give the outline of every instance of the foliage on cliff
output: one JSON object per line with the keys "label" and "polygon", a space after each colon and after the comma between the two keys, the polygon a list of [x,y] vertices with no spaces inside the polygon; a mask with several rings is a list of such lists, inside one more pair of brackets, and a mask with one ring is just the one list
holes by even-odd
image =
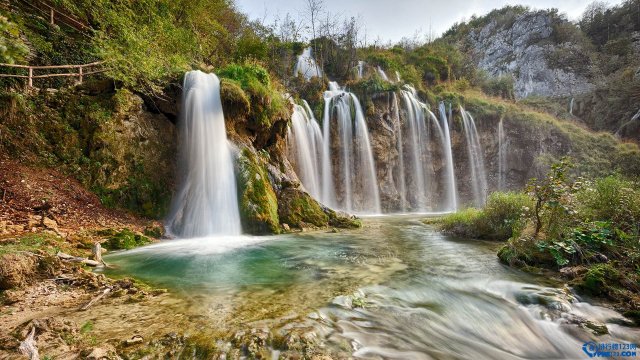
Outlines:
{"label": "foliage on cliff", "polygon": [[162,217],[169,200],[172,177],[172,161],[174,152],[173,127],[167,120],[142,111],[142,99],[125,90],[97,95],[89,95],[78,88],[53,92],[30,93],[24,95],[11,92],[0,94],[0,102],[8,106],[2,106],[0,128],[0,153],[28,164],[55,167],[71,175],[98,194],[105,205],[122,207],[130,209],[150,217]]}

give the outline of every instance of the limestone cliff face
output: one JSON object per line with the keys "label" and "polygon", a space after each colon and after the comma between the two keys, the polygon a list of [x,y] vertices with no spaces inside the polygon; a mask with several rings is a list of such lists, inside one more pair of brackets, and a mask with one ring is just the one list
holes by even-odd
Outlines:
{"label": "limestone cliff face", "polygon": [[[568,25],[566,21],[559,18],[547,11],[526,12],[509,19],[492,19],[485,26],[470,31],[467,37],[472,57],[479,68],[484,70],[491,76],[509,75],[513,77],[516,98],[522,98],[533,95],[557,97],[558,96],[571,96],[587,92],[594,88],[588,72],[582,65],[588,65],[588,58],[581,56],[581,64],[559,64],[555,61],[550,61],[550,55],[560,58],[560,62],[568,55],[575,57],[583,51],[580,45],[570,42],[557,43],[557,33],[562,26]],[[574,65],[581,65],[580,70]]]}

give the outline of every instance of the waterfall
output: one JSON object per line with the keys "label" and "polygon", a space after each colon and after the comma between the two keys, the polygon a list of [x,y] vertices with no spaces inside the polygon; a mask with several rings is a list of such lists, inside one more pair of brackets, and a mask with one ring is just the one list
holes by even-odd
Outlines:
{"label": "waterfall", "polygon": [[364,74],[364,68],[365,62],[361,60],[359,62],[358,60],[357,71],[358,79],[362,79]]}
{"label": "waterfall", "polygon": [[200,71],[191,71],[185,74],[183,87],[182,112],[179,127],[179,162],[180,176],[178,190],[173,198],[171,211],[166,223],[169,232],[180,237],[189,238],[216,235],[239,235],[241,230],[232,152],[227,140],[223,113],[220,96],[220,82],[216,75],[204,73]]}
{"label": "waterfall", "polygon": [[396,139],[398,151],[398,173],[399,189],[400,201],[400,209],[403,213],[407,211],[406,186],[405,168],[404,161],[404,144],[402,130],[402,124],[400,121],[399,106],[397,97],[396,93],[393,93],[392,102],[393,111],[394,115],[394,121],[396,121],[398,125],[398,128],[396,132]]}
{"label": "waterfall", "polygon": [[569,105],[569,114],[572,115],[573,115],[574,100],[573,96],[570,100]]}
{"label": "waterfall", "polygon": [[399,72],[397,71],[395,71],[396,77],[397,82],[400,83],[401,81],[401,77]]}
{"label": "waterfall", "polygon": [[[448,211],[455,210],[457,201],[455,180],[450,135],[445,113],[443,111],[442,124],[429,108],[427,104],[420,101],[414,88],[406,84],[400,92],[405,111],[404,124],[401,123],[396,135],[399,157],[398,166],[400,174],[399,179],[399,188],[401,204],[401,209],[404,213],[409,206],[414,211]],[[437,159],[432,152],[431,144],[440,144],[443,153]],[[439,163],[442,170],[442,179],[436,179],[434,165]],[[397,107],[397,101],[394,94],[394,106]],[[440,189],[436,186],[441,183]],[[439,198],[438,194],[445,195]]]}
{"label": "waterfall", "polygon": [[501,118],[498,124],[498,177],[499,175],[498,187],[501,191],[506,189],[506,153],[507,149],[506,136],[504,130],[503,119]]}
{"label": "waterfall", "polygon": [[428,168],[431,164],[431,156],[428,142],[429,138],[425,116],[427,106],[418,99],[413,88],[406,86],[401,92],[403,98],[406,111],[406,124],[407,130],[404,139],[407,143],[409,151],[405,169],[406,173],[405,177],[409,179],[408,193],[413,195],[413,206],[416,210],[424,212],[428,209],[431,181],[431,172]]}
{"label": "waterfall", "polygon": [[[447,195],[448,211],[456,211],[458,205],[456,183],[453,158],[451,137],[450,134],[450,128],[446,113],[444,102],[440,102],[439,107],[439,111],[444,135],[443,148],[443,152],[445,155],[446,167],[445,178],[445,182],[447,185]],[[450,111],[451,107],[449,107]]]}
{"label": "waterfall", "polygon": [[379,75],[383,80],[388,81],[389,81],[389,79],[387,75],[383,69],[379,66],[377,66],[377,71]]}
{"label": "waterfall", "polygon": [[297,172],[304,187],[314,198],[319,199],[322,197],[322,193],[319,161],[321,153],[322,139],[322,134],[319,126],[307,102],[303,101],[303,106],[294,104],[291,125],[288,129],[287,135],[287,139],[289,154],[289,158],[294,160],[293,162]]}
{"label": "waterfall", "polygon": [[302,75],[307,81],[314,77],[322,77],[322,72],[312,55],[312,47],[308,47],[303,50],[302,54],[298,56],[297,62],[294,69],[294,76]]}
{"label": "waterfall", "polygon": [[473,117],[460,106],[460,111],[462,116],[464,131],[468,153],[470,169],[470,174],[475,206],[480,207],[484,205],[486,201],[488,187],[487,185],[486,173],[483,156],[483,152],[481,147],[477,130]]}
{"label": "waterfall", "polygon": [[[358,99],[354,94],[341,90],[336,82],[330,82],[329,90],[324,93],[325,105],[323,122],[323,133],[322,172],[323,186],[322,201],[326,204],[349,212],[364,213],[380,213],[381,209],[378,185],[368,130],[364,115]],[[340,192],[336,191],[335,185],[341,186]],[[335,142],[338,146],[336,152],[333,146]],[[333,168],[332,160],[338,165]],[[331,120],[335,117],[335,125]],[[334,125],[336,130],[331,131]],[[334,175],[337,180],[333,182]]]}

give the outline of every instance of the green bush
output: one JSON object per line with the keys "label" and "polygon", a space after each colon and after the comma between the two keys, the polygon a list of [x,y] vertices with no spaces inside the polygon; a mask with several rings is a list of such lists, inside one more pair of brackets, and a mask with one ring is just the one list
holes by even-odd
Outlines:
{"label": "green bush", "polygon": [[506,240],[517,234],[524,225],[524,219],[528,217],[533,204],[531,198],[524,193],[508,192],[494,192],[488,198],[485,207],[481,209],[469,208],[446,216],[438,221],[440,228],[444,231],[458,236],[482,239],[501,240]]}
{"label": "green bush", "polygon": [[587,221],[610,221],[613,226],[625,232],[637,235],[640,222],[640,196],[639,185],[637,182],[626,180],[616,175],[596,180],[594,184],[584,187],[577,195],[580,204],[579,211],[581,217]]}
{"label": "green bush", "polygon": [[491,229],[491,238],[498,240],[505,240],[513,236],[517,235],[518,231],[524,226],[523,219],[527,219],[534,204],[532,200],[527,194],[515,192],[494,192],[488,198],[484,209],[483,209],[488,225]]}
{"label": "green bush", "polygon": [[222,78],[232,80],[239,85],[242,90],[248,95],[251,101],[251,106],[249,114],[250,125],[257,129],[269,129],[275,120],[288,118],[288,104],[272,81],[266,69],[258,64],[250,62],[246,62],[242,64],[231,64],[217,71],[217,75]]}
{"label": "green bush", "polygon": [[482,239],[490,237],[493,232],[489,224],[484,211],[476,208],[468,208],[443,217],[439,222],[439,226],[441,230],[456,236],[470,238]]}
{"label": "green bush", "polygon": [[590,267],[584,277],[582,283],[578,286],[582,290],[593,295],[601,295],[605,293],[608,288],[617,284],[620,278],[619,272],[610,264],[597,264]]}

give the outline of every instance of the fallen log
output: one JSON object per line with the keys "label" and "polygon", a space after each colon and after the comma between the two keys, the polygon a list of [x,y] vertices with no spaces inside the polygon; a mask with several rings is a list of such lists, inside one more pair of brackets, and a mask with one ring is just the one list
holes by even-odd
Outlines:
{"label": "fallen log", "polygon": [[33,326],[28,336],[20,343],[19,348],[20,353],[21,353],[27,357],[31,360],[39,360],[39,355],[35,338],[35,331],[37,327]]}
{"label": "fallen log", "polygon": [[110,288],[106,288],[104,291],[97,296],[95,297],[86,304],[79,308],[81,309],[78,309],[83,311],[86,310],[94,304],[106,296],[110,293],[112,289]]}
{"label": "fallen log", "polygon": [[59,252],[58,251],[57,255],[62,261],[66,261],[70,262],[81,263],[90,266],[95,267],[101,265],[101,262],[100,262],[86,258],[73,256],[65,253]]}

